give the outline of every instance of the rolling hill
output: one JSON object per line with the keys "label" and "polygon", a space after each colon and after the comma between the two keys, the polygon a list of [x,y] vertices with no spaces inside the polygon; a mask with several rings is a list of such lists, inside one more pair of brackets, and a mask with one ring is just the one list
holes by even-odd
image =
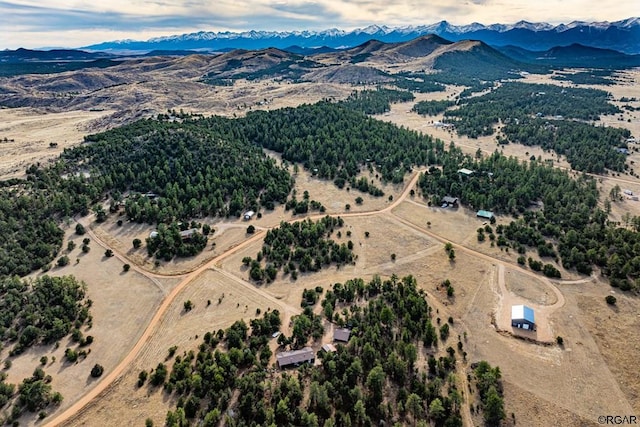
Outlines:
{"label": "rolling hill", "polygon": [[514,46],[506,46],[497,49],[502,53],[514,59],[522,62],[559,67],[611,68],[622,68],[640,66],[640,55],[630,55],[609,49],[595,48],[575,43],[568,46],[559,46],[543,51],[532,51]]}

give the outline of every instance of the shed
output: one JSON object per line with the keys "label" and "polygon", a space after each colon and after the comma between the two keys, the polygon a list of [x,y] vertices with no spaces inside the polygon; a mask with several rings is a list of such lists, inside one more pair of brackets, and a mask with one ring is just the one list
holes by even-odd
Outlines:
{"label": "shed", "polygon": [[494,216],[494,215],[492,212],[484,210],[480,210],[478,211],[477,212],[477,217],[478,217],[491,220]]}
{"label": "shed", "polygon": [[335,329],[333,337],[334,341],[348,342],[350,337],[350,330],[345,328],[337,328],[339,329]]}
{"label": "shed", "polygon": [[448,196],[444,196],[442,200],[442,204],[444,207],[444,205],[448,206],[457,207],[458,205],[458,198]]}
{"label": "shed", "polygon": [[287,351],[276,354],[277,363],[281,369],[288,366],[297,366],[304,363],[314,363],[315,359],[315,354],[313,350],[309,347],[305,347],[299,350]]}
{"label": "shed", "polygon": [[460,174],[468,176],[471,176],[474,172],[475,171],[466,168],[462,168],[458,170],[457,173]]}
{"label": "shed", "polygon": [[244,220],[249,220],[254,216],[255,212],[251,210],[246,212],[243,215]]}
{"label": "shed", "polygon": [[535,318],[533,309],[527,306],[523,305],[513,305],[512,308],[511,323],[512,327],[520,328],[527,330],[535,330]]}
{"label": "shed", "polygon": [[334,353],[337,351],[336,347],[332,344],[329,343],[327,344],[322,345],[321,350],[327,353]]}

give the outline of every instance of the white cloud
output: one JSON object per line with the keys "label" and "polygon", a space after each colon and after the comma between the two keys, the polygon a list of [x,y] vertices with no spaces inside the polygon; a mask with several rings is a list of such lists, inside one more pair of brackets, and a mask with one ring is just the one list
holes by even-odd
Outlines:
{"label": "white cloud", "polygon": [[111,0],[107,1],[65,0],[0,0],[0,21],[3,29],[0,35],[0,48],[55,46],[81,46],[100,41],[125,38],[146,39],[150,37],[203,30],[220,31],[240,31],[252,29],[284,30],[321,29],[335,27],[347,29],[372,24],[400,25],[427,24],[443,20],[458,24],[467,24],[472,22],[491,23],[512,23],[522,19],[534,22],[566,23],[575,20],[618,20],[637,15],[637,1],[589,0],[517,0],[513,1],[495,0],[443,0],[427,2],[423,0],[186,0]]}

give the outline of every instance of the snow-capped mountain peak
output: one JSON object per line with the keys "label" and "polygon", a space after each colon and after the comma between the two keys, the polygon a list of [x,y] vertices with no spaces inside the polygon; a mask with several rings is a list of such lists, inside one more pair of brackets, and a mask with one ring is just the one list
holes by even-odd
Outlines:
{"label": "snow-capped mountain peak", "polygon": [[[294,45],[305,47],[325,46],[334,48],[352,46],[363,43],[373,38],[386,42],[404,41],[428,34],[435,34],[451,41],[457,41],[467,39],[481,40],[494,45],[515,45],[528,49],[544,50],[556,46],[577,43],[589,46],[619,50],[628,53],[640,53],[640,17],[632,17],[616,22],[590,22],[574,21],[566,24],[552,25],[548,23],[535,23],[522,20],[513,24],[498,23],[487,25],[475,22],[465,25],[454,25],[444,20],[428,25],[412,25],[393,27],[375,24],[349,31],[334,28],[318,31],[305,30],[301,31],[270,31],[252,30],[241,32],[221,32],[201,31],[187,34],[157,37],[144,41],[124,40],[83,47],[92,50],[116,49],[120,48],[145,50],[162,49],[187,49],[210,50],[241,48],[252,49],[272,46],[282,48]],[[609,32],[606,38],[600,37],[603,31]],[[542,38],[538,36],[540,32],[547,34]],[[518,36],[513,35],[513,30],[518,30]]]}

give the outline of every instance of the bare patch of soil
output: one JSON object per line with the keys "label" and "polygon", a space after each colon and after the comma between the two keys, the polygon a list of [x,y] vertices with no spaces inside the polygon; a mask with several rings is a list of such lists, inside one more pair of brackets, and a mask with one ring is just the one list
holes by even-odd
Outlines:
{"label": "bare patch of soil", "polygon": [[549,289],[549,286],[544,284],[540,281],[530,275],[523,274],[517,270],[507,270],[505,273],[505,279],[506,289],[517,296],[525,299],[539,305],[554,305],[558,300],[557,296]]}

